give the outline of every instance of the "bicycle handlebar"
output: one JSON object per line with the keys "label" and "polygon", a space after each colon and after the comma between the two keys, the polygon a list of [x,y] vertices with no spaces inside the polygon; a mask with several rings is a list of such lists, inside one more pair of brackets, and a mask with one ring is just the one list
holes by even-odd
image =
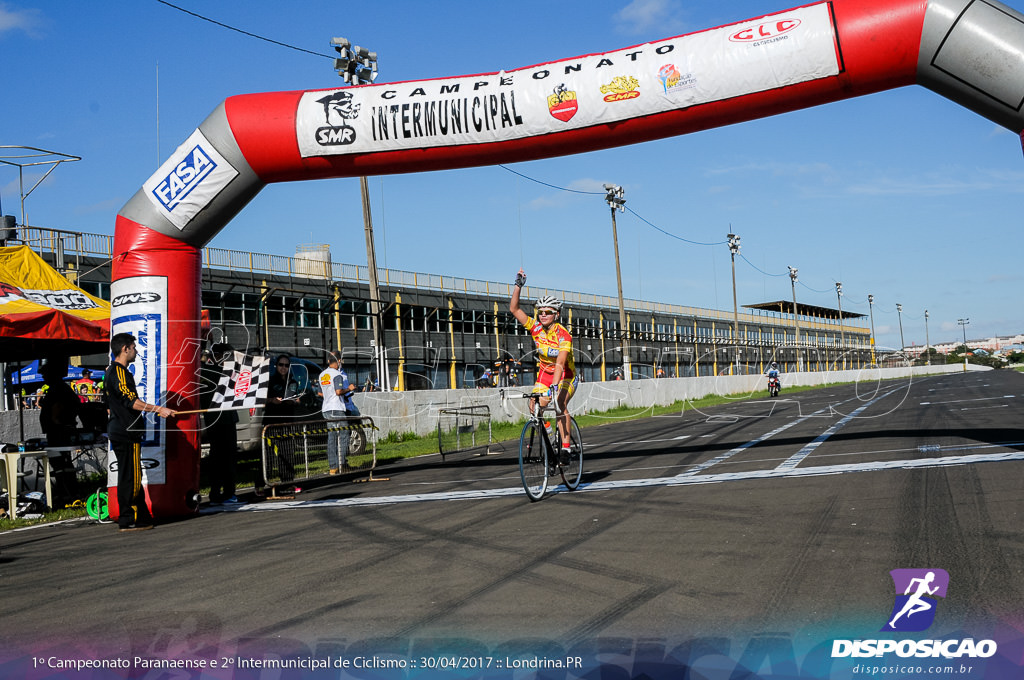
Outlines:
{"label": "bicycle handlebar", "polygon": [[[529,392],[521,394],[522,398],[534,399],[539,403],[540,398],[552,396],[544,393],[532,392]],[[558,399],[553,399],[547,406],[541,407],[542,411],[552,407],[556,414],[557,415],[562,415],[562,411],[558,407]]]}

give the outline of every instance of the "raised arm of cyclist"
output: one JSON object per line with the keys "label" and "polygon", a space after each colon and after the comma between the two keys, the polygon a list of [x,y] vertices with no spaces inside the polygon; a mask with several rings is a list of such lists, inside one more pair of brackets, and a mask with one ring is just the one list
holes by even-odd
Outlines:
{"label": "raised arm of cyclist", "polygon": [[570,444],[570,418],[567,406],[579,382],[575,370],[571,336],[567,329],[559,323],[561,301],[550,295],[540,298],[535,305],[536,318],[528,316],[520,305],[521,288],[527,282],[525,274],[521,268],[516,277],[509,308],[514,317],[529,331],[534,340],[537,352],[537,381],[532,392],[548,394],[539,400],[541,407],[546,407],[553,391],[556,399],[557,423],[564,451],[562,452],[567,463]]}

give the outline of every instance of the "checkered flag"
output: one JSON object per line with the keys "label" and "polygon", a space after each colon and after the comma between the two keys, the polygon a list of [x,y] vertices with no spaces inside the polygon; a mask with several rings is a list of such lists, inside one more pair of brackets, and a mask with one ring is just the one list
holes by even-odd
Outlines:
{"label": "checkered flag", "polygon": [[235,350],[231,357],[223,362],[223,373],[212,397],[211,410],[227,410],[258,407],[265,405],[271,373],[270,358],[265,356],[249,356]]}

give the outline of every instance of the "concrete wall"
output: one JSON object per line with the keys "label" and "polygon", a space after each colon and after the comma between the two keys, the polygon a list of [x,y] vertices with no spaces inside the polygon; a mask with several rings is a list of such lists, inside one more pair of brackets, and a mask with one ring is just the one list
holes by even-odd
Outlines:
{"label": "concrete wall", "polygon": [[[383,437],[390,432],[413,432],[422,436],[436,430],[439,411],[447,408],[488,405],[493,422],[514,422],[526,416],[526,401],[519,396],[525,388],[488,388],[478,389],[357,394],[354,401],[362,413],[373,418]],[[695,400],[709,395],[766,396],[766,377],[757,375],[689,378],[668,378],[581,384],[571,402],[571,411],[575,414],[602,412],[619,406],[642,407],[669,405],[679,401]],[[783,397],[786,387],[819,385],[847,382],[873,383],[880,380],[937,374],[963,372],[963,364],[925,367],[874,369],[822,372],[791,373],[782,375]],[[970,365],[969,370],[992,370],[985,367]]]}
{"label": "concrete wall", "polygon": [[[447,408],[488,405],[493,422],[515,422],[526,416],[526,400],[519,397],[525,388],[499,389],[499,388],[356,394],[355,402],[363,414],[372,417],[380,430],[379,436],[386,436],[389,432],[429,434],[436,430],[439,412]],[[571,403],[573,414],[601,412],[620,406],[643,407],[668,405],[678,401],[695,400],[708,395],[766,395],[765,376],[721,376],[692,378],[668,378],[581,384]],[[866,382],[922,375],[963,372],[963,364],[925,367],[854,370],[846,371],[790,373],[782,376],[784,398],[786,387],[819,385],[843,382]],[[2,411],[0,415],[0,442],[20,442],[18,411]],[[39,410],[23,411],[25,439],[43,436],[38,421]],[[992,370],[985,367],[969,365],[969,370]]]}

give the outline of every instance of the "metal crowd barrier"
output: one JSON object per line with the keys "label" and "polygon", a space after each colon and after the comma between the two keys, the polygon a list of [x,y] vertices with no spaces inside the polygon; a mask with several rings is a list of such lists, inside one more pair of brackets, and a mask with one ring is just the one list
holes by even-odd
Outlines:
{"label": "metal crowd barrier", "polygon": [[338,431],[349,432],[350,444],[348,457],[349,469],[369,471],[370,479],[358,481],[374,481],[373,472],[377,464],[376,449],[376,438],[371,432],[378,430],[370,416],[355,416],[339,420],[319,420],[267,425],[262,432],[262,464],[263,480],[274,490],[277,486],[329,475],[327,452],[328,433]]}
{"label": "metal crowd barrier", "polygon": [[[441,409],[438,412],[437,431],[439,450],[443,461],[446,455],[479,447],[484,447],[483,455],[489,454],[492,442],[491,415],[489,405],[476,405]],[[484,439],[482,431],[483,424],[486,424],[486,442]]]}

